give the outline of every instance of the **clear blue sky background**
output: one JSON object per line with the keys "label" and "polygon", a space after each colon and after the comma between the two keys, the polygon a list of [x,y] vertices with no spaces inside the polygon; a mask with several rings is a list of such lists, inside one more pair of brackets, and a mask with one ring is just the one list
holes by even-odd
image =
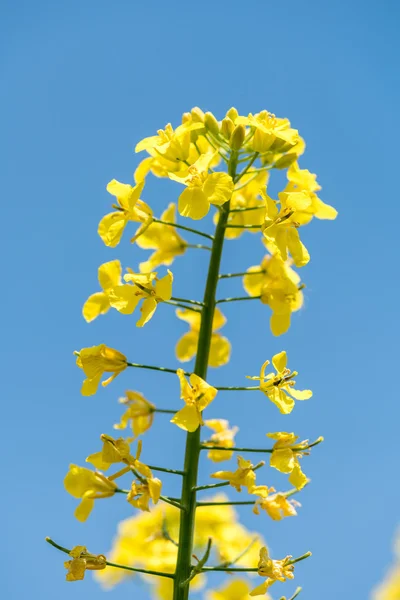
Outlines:
{"label": "clear blue sky background", "polygon": [[[315,556],[298,567],[296,581],[305,587],[304,598],[334,600],[340,596],[364,600],[390,561],[392,537],[399,518],[398,428],[400,412],[395,373],[398,369],[398,192],[399,86],[398,3],[393,0],[317,2],[221,1],[217,2],[105,1],[34,2],[4,1],[1,10],[1,90],[2,290],[2,494],[1,587],[8,599],[99,598],[103,594],[89,576],[83,584],[64,583],[63,556],[43,543],[46,534],[67,545],[84,544],[97,553],[108,549],[118,520],[132,513],[120,497],[98,504],[86,526],[73,520],[75,501],[64,492],[62,480],[70,462],[83,463],[85,456],[99,447],[98,434],[110,429],[121,413],[116,400],[127,388],[140,390],[164,408],[178,405],[175,377],[128,370],[107,389],[90,398],[80,397],[81,372],[75,367],[72,350],[103,342],[124,351],[132,361],[176,366],[172,348],[185,327],[165,305],[145,329],[135,329],[135,319],[112,313],[88,326],[81,317],[82,302],[97,289],[97,266],[116,257],[134,268],[144,255],[125,240],[117,250],[106,249],[97,235],[97,223],[111,205],[105,186],[112,177],[129,183],[138,158],[133,152],[134,143],[170,121],[177,125],[181,114],[196,104],[220,116],[233,104],[243,113],[265,109],[289,118],[308,143],[300,165],[318,173],[324,200],[338,207],[340,218],[333,223],[315,221],[303,232],[313,260],[301,270],[307,302],[287,335],[273,340],[268,327],[269,309],[252,303],[225,307],[229,322],[224,330],[234,344],[231,365],[210,375],[213,384],[243,385],[242,374],[256,374],[262,361],[286,347],[291,365],[300,371],[299,385],[314,389],[314,398],[285,418],[261,396],[220,395],[208,414],[240,423],[240,444],[263,443],[265,431],[294,430],[304,437],[326,436],[326,442],[302,463],[313,483],[303,492],[300,516],[277,524],[243,510],[245,525],[262,530],[276,556],[312,550]],[[180,467],[184,437],[160,418],[145,444],[145,460]],[[175,262],[176,295],[200,296],[208,257],[200,252]],[[241,270],[258,263],[264,253],[258,240],[249,234],[239,243],[227,242],[223,270]],[[179,185],[153,179],[144,195],[157,212],[177,196]],[[145,590],[127,582],[108,596],[146,598]],[[242,292],[239,281],[221,286],[220,295]],[[291,585],[274,590],[276,597],[293,589]],[[207,466],[202,467],[201,480],[207,481]],[[285,477],[274,480],[285,487]]]}

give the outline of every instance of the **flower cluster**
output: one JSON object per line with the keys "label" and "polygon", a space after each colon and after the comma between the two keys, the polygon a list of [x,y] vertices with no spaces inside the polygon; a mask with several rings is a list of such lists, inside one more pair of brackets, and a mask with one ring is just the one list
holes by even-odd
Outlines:
{"label": "flower cluster", "polygon": [[[285,350],[272,356],[273,371],[268,373],[269,359],[262,364],[259,375],[247,377],[258,384],[250,387],[223,387],[210,383],[208,368],[224,367],[231,358],[231,343],[220,331],[227,321],[219,306],[224,302],[255,300],[269,307],[271,333],[277,337],[288,331],[293,313],[302,309],[304,285],[295,269],[307,265],[311,256],[303,241],[302,228],[315,218],[333,220],[337,211],[317,197],[320,188],[315,175],[297,164],[306,147],[303,139],[288,121],[265,110],[255,114],[241,115],[232,107],[221,120],[197,107],[182,115],[182,122],[175,128],[170,124],[136,144],[136,152],[147,152],[135,171],[133,185],[111,180],[106,189],[114,198],[111,211],[100,220],[98,234],[106,246],[115,250],[127,229],[132,244],[153,252],[134,268],[123,269],[120,261],[114,258],[98,267],[99,291],[91,294],[83,305],[83,318],[89,323],[113,308],[122,315],[131,315],[137,307],[141,314],[136,324],[141,329],[159,312],[175,309],[176,317],[189,327],[174,344],[177,361],[191,365],[189,369],[132,363],[125,354],[103,343],[75,352],[77,365],[83,372],[82,396],[94,396],[105,373],[104,387],[125,371],[141,368],[177,376],[175,402],[171,408],[164,407],[164,392],[153,402],[140,391],[128,389],[119,401],[124,410],[113,427],[120,432],[128,431],[128,438],[101,434],[102,448],[85,458],[93,468],[71,465],[63,483],[67,492],[80,501],[74,515],[81,523],[90,516],[96,501],[123,496],[132,515],[121,523],[112,550],[108,555],[91,555],[83,545],[69,550],[47,540],[72,558],[65,563],[68,581],[82,580],[87,569],[98,570],[97,577],[106,588],[135,573],[156,577],[152,592],[162,600],[188,600],[190,590],[202,587],[212,571],[244,571],[264,579],[254,587],[247,579],[237,579],[206,593],[207,600],[242,599],[262,595],[268,597],[271,585],[293,579],[295,564],[311,555],[307,553],[297,558],[272,559],[261,535],[249,532],[240,522],[232,504],[249,505],[255,515],[263,514],[275,521],[295,516],[300,503],[291,497],[301,491],[309,480],[302,470],[301,461],[323,438],[311,443],[288,431],[265,432],[271,442],[262,448],[236,446],[239,427],[222,418],[206,418],[202,415],[220,404],[220,392],[259,390],[286,416],[295,409],[295,401],[310,399],[312,391],[295,389],[298,373],[289,369]],[[186,446],[182,469],[149,465],[142,461],[142,438],[163,414],[170,415],[169,431],[164,432],[166,440],[185,432]],[[177,259],[199,249],[211,252],[203,299],[178,298],[173,295],[174,277],[170,268]],[[249,266],[245,271],[224,274],[219,272],[224,240],[235,240],[247,233],[259,235],[264,256],[258,265]],[[148,204],[146,182],[150,175],[180,184],[177,202],[156,211]],[[245,456],[248,452],[269,456],[269,467],[289,476],[290,490],[278,491],[268,483],[272,472],[263,468],[263,483],[256,480],[267,461],[254,462]],[[238,466],[211,473],[212,482],[198,485],[198,465],[204,449],[210,462],[219,463],[236,458]],[[217,298],[220,280],[242,278],[246,297]],[[246,495],[249,500],[235,501],[224,495],[203,498],[200,492],[226,486]],[[181,493],[179,498],[166,495],[158,471],[166,478],[181,477]],[[269,189],[274,170],[286,172],[286,183],[274,200]],[[212,211],[215,230],[211,233],[193,227]],[[196,236],[210,245],[188,242],[180,234]],[[187,221],[177,222],[177,213]],[[299,587],[289,600],[301,593]]]}

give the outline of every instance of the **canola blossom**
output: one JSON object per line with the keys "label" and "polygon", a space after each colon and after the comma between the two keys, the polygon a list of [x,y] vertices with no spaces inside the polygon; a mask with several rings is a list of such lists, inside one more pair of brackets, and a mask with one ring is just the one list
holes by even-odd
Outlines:
{"label": "canola blossom", "polygon": [[[306,267],[314,250],[304,226],[336,219],[337,211],[319,197],[320,187],[315,174],[302,166],[305,142],[287,118],[278,117],[266,110],[242,115],[232,106],[221,119],[196,107],[183,114],[177,127],[169,123],[136,143],[135,151],[143,156],[134,171],[132,185],[112,179],[105,188],[113,198],[111,209],[98,224],[98,233],[105,246],[115,250],[118,245],[133,243],[144,255],[133,268],[124,270],[115,254],[97,268],[98,288],[88,286],[89,297],[83,301],[82,313],[87,324],[115,308],[131,343],[127,355],[103,343],[76,351],[76,364],[84,374],[81,396],[91,397],[126,371],[108,391],[119,399],[121,410],[109,424],[121,437],[100,434],[101,445],[84,460],[91,468],[70,464],[63,487],[78,503],[73,514],[79,522],[98,518],[96,502],[124,501],[129,517],[119,523],[111,551],[91,555],[83,545],[64,547],[47,537],[48,543],[69,556],[64,564],[67,582],[83,580],[87,570],[93,570],[100,585],[108,589],[135,575],[148,585],[148,597],[163,600],[187,600],[198,591],[205,600],[245,600],[256,595],[272,600],[271,592],[294,578],[295,565],[312,555],[308,551],[297,557],[271,558],[262,523],[295,517],[301,504],[296,497],[310,481],[302,469],[302,461],[324,438],[311,442],[287,431],[268,432],[263,441],[239,420],[245,412],[264,422],[266,411],[273,410],[281,421],[302,408],[295,402],[312,398],[311,389],[297,390],[297,371],[290,370],[285,349],[249,371],[256,385],[240,387],[244,349],[239,341],[233,349],[228,337],[238,324],[233,317],[228,322],[220,307],[222,303],[246,301],[240,319],[247,326],[278,337],[288,333],[303,308],[305,284],[297,271]],[[172,365],[138,364],[144,337],[157,326],[157,339],[163,334],[163,319],[171,319],[178,333],[170,342]],[[260,253],[230,274],[220,271],[225,239],[230,245],[250,233],[259,242]],[[201,298],[175,297],[172,290],[184,288],[185,280],[177,267],[180,261],[189,261],[190,279],[198,283],[201,275],[190,266],[191,253],[199,250],[210,259]],[[163,425],[162,442],[176,452],[175,439],[186,443],[178,464],[166,465],[162,451],[153,465],[143,459],[143,437],[155,435]],[[176,202],[162,203],[162,194],[152,202],[146,184],[151,177],[163,178],[176,189]],[[155,379],[175,375],[175,393],[166,392],[161,380],[148,397],[140,369],[153,373]],[[234,504],[256,515],[261,533],[250,531],[241,523]],[[229,386],[220,384],[219,371],[232,359],[238,379]],[[276,489],[270,485],[273,469],[287,476],[292,489]],[[398,580],[394,574],[378,593],[377,600],[389,600]],[[227,417],[230,403],[223,400],[230,391],[236,391],[234,426]],[[276,171],[286,176],[283,186],[275,195],[274,190]],[[282,600],[294,600],[302,590],[298,587],[295,592],[277,592]],[[238,289],[237,295],[221,296],[222,283]],[[209,460],[210,478],[202,481],[199,468]],[[173,478],[178,482],[179,496],[167,495]],[[97,414],[102,409],[96,398],[80,398],[70,402],[96,402]],[[141,312],[133,330],[128,320],[136,310]],[[234,575],[223,582],[215,581],[214,573]],[[257,396],[247,391],[260,391],[270,402],[258,402]],[[254,301],[260,304],[255,321],[251,309]],[[230,494],[212,494],[214,488],[224,487]],[[262,454],[266,460],[253,460],[253,453]],[[174,364],[174,359],[186,365],[186,371]],[[153,318],[153,324],[141,330]]]}

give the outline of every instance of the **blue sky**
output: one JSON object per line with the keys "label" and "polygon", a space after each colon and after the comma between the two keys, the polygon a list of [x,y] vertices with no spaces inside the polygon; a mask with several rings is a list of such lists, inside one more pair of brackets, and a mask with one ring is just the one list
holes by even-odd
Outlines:
{"label": "blue sky", "polygon": [[[299,387],[312,387],[315,397],[284,418],[263,397],[222,396],[209,413],[240,424],[240,443],[262,442],[265,431],[294,430],[304,437],[325,436],[326,440],[303,464],[313,483],[302,493],[300,516],[276,524],[243,510],[245,525],[262,530],[276,556],[313,550],[313,558],[298,566],[296,581],[309,599],[335,600],[339,595],[364,600],[390,561],[392,537],[399,519],[398,430],[400,411],[395,374],[398,354],[398,286],[397,270],[399,207],[396,181],[399,91],[398,3],[392,1],[283,2],[134,2],[114,1],[3,2],[1,12],[1,187],[3,196],[1,350],[4,455],[0,509],[4,517],[0,583],[9,600],[27,598],[99,598],[102,593],[89,576],[82,585],[64,582],[63,557],[44,543],[46,534],[67,545],[84,543],[95,552],[107,551],[118,520],[130,515],[129,506],[115,498],[98,506],[85,526],[73,520],[75,501],[64,492],[62,480],[70,462],[80,463],[98,447],[98,434],[110,429],[121,413],[116,401],[126,388],[136,389],[164,407],[177,406],[176,378],[143,372],[125,372],[110,387],[91,398],[80,397],[81,373],[75,368],[72,350],[102,342],[124,351],[132,361],[176,366],[172,349],[185,327],[165,305],[145,329],[136,329],[134,319],[111,313],[88,326],[80,315],[85,297],[97,290],[97,266],[116,257],[134,268],[145,254],[125,241],[115,250],[106,249],[96,233],[98,220],[109,210],[110,198],[104,188],[112,177],[129,183],[138,160],[133,144],[197,105],[220,116],[233,104],[244,114],[266,109],[289,118],[308,143],[300,165],[317,173],[323,187],[321,197],[340,211],[337,222],[313,222],[303,234],[313,260],[300,273],[307,286],[305,308],[295,316],[289,333],[277,340],[268,332],[269,309],[250,303],[228,305],[225,332],[234,346],[230,366],[210,373],[213,384],[240,386],[242,374],[256,374],[262,361],[285,347],[291,364],[300,372]],[[145,445],[145,459],[180,468],[184,438],[159,418]],[[200,252],[175,262],[176,295],[200,296],[208,257]],[[262,259],[263,248],[249,233],[238,242],[227,242],[222,270],[243,270]],[[178,185],[153,179],[145,192],[156,213],[177,197]],[[109,593],[109,597],[146,597],[145,591],[129,582]],[[221,295],[242,291],[238,280],[221,285]],[[199,479],[207,480],[209,469],[204,465]],[[274,593],[290,593],[290,585]]]}

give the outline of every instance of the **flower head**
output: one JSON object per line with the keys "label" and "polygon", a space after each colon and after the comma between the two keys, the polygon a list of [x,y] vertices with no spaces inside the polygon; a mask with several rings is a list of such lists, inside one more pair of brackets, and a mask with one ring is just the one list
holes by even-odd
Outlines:
{"label": "flower head", "polygon": [[189,383],[186,379],[182,369],[178,369],[177,374],[180,380],[181,396],[185,403],[185,407],[178,411],[170,421],[185,430],[191,432],[195,431],[201,425],[203,425],[202,412],[213,400],[217,394],[217,390],[197,375],[192,373],[189,378]]}
{"label": "flower head", "polygon": [[318,191],[322,188],[316,181],[316,175],[305,169],[300,169],[298,163],[294,162],[287,171],[288,183],[283,193],[301,193],[309,197],[310,201],[307,207],[296,213],[296,221],[302,224],[306,224],[314,217],[321,219],[334,220],[337,216],[337,211],[331,206],[325,203],[314,193]]}
{"label": "flower head", "polygon": [[107,386],[120,373],[128,366],[126,357],[118,351],[109,347],[104,344],[82,349],[76,353],[77,357],[76,363],[84,372],[87,378],[84,381],[81,390],[82,395],[86,396],[95,395],[102,376],[105,373],[112,373],[112,376],[102,382],[102,386]]}
{"label": "flower head", "polygon": [[268,305],[272,311],[272,315],[270,321],[270,327],[273,334],[278,336],[286,332],[290,326],[292,312],[298,311],[303,306],[303,296],[300,284],[300,278],[296,272],[278,256],[272,256],[266,255],[260,265],[250,267],[243,279],[243,287],[250,296],[261,296],[261,302]]}
{"label": "flower head", "polygon": [[300,139],[299,132],[291,127],[288,119],[277,118],[274,114],[264,110],[254,115],[250,114],[246,117],[238,117],[235,123],[243,124],[251,128],[254,132],[251,142],[252,151],[264,153],[270,150],[281,151],[286,151],[296,146]]}
{"label": "flower head", "polygon": [[73,559],[65,562],[64,565],[67,570],[66,579],[68,581],[73,581],[84,580],[85,570],[101,570],[106,568],[106,557],[103,555],[93,555],[87,552],[86,546],[76,546],[68,553]]}
{"label": "flower head", "polygon": [[280,560],[274,560],[270,558],[268,551],[266,547],[262,547],[260,550],[260,557],[258,565],[258,574],[261,576],[266,578],[265,582],[251,591],[249,596],[255,596],[264,595],[269,587],[277,581],[283,582],[289,579],[294,579],[294,565],[290,564],[291,556],[289,555]]}
{"label": "flower head", "polygon": [[[201,322],[201,314],[187,309],[176,309],[176,316],[180,319],[188,322],[190,326],[190,330],[181,337],[176,346],[176,355],[179,361],[184,362],[190,361],[196,354]],[[208,363],[210,367],[217,367],[222,366],[228,363],[230,357],[231,347],[228,339],[220,334],[218,331],[226,322],[226,318],[217,307],[214,312],[211,341],[210,346],[209,361]]]}
{"label": "flower head", "polygon": [[294,389],[295,382],[293,378],[298,374],[296,371],[292,372],[287,367],[287,356],[285,350],[273,356],[272,360],[272,364],[277,373],[271,373],[265,376],[265,370],[269,362],[268,360],[263,363],[259,377],[249,377],[247,378],[260,381],[260,389],[279,409],[282,414],[289,414],[293,409],[295,404],[295,400],[305,400],[311,398],[312,394],[311,390],[304,390],[302,391]]}
{"label": "flower head", "polygon": [[[296,506],[300,506],[300,503],[295,500],[289,498],[283,493],[275,493],[270,495],[262,489],[258,490],[256,487],[252,493],[259,496],[252,511],[259,516],[260,508],[266,512],[273,520],[279,521],[286,517],[297,515]],[[269,491],[275,491],[271,487]],[[265,486],[259,486],[259,488],[263,488]]]}
{"label": "flower head", "polygon": [[211,162],[215,159],[215,154],[208,153],[200,156],[194,164],[188,167],[185,173],[177,175],[173,173],[169,174],[170,178],[187,186],[179,197],[178,204],[178,210],[181,215],[195,220],[199,220],[206,216],[209,211],[211,204],[221,206],[230,200],[234,186],[232,178],[227,173],[221,172],[208,173]]}
{"label": "flower head", "polygon": [[86,301],[82,309],[83,315],[86,321],[89,322],[93,321],[98,315],[107,313],[110,308],[109,293],[113,288],[122,284],[121,278],[122,272],[121,264],[119,260],[114,260],[100,265],[98,272],[98,278],[100,286],[103,291],[92,294]]}
{"label": "flower head", "polygon": [[[208,442],[205,442],[204,445],[219,446],[231,448],[235,447],[234,438],[239,429],[237,426],[230,428],[228,420],[222,419],[211,419],[204,421],[204,425],[214,431]],[[231,459],[234,451],[229,451],[213,449],[207,453],[207,457],[214,462],[223,462]]]}
{"label": "flower head", "polygon": [[80,521],[86,521],[92,510],[96,499],[101,499],[110,497],[114,495],[117,488],[116,484],[101,473],[97,471],[94,472],[86,468],[71,464],[68,472],[64,480],[64,486],[67,492],[71,494],[73,497],[81,499],[81,501],[74,513],[76,518]]}
{"label": "flower head", "polygon": [[[136,239],[136,244],[143,249],[152,249],[156,251],[151,255],[147,261],[140,263],[140,271],[144,273],[152,271],[160,265],[171,265],[176,256],[183,255],[187,247],[187,242],[179,235],[174,227],[160,223],[154,222]],[[171,203],[161,216],[161,220],[168,222],[175,223],[176,204]]]}
{"label": "flower head", "polygon": [[254,470],[254,465],[249,461],[239,456],[237,458],[238,468],[235,472],[227,471],[219,471],[211,475],[212,478],[226,480],[239,492],[241,492],[241,486],[245,486],[250,494],[255,486],[256,474]]}
{"label": "flower head", "polygon": [[170,300],[172,293],[172,288],[173,276],[169,269],[166,276],[158,280],[156,272],[140,274],[130,272],[124,275],[124,279],[127,283],[113,288],[109,293],[109,299],[110,305],[123,314],[132,314],[139,303],[144,300],[140,310],[141,316],[136,325],[140,327],[144,326],[152,317],[159,303]]}
{"label": "flower head", "polygon": [[294,433],[280,432],[268,433],[267,437],[276,440],[270,460],[270,466],[281,472],[290,474],[289,478],[289,482],[299,490],[303,488],[308,483],[308,479],[302,471],[299,460],[302,456],[309,454],[306,451],[308,447],[308,439],[297,443],[298,437]]}
{"label": "flower head", "polygon": [[131,424],[132,431],[135,438],[144,433],[151,427],[154,419],[155,406],[146,399],[143,395],[138,392],[128,390],[125,393],[125,397],[120,398],[119,402],[124,405],[126,409],[119,424],[115,424],[113,428],[119,430],[126,429],[129,423]]}
{"label": "flower head", "polygon": [[104,216],[99,223],[98,233],[105,244],[110,247],[114,247],[118,245],[121,239],[124,229],[129,221],[137,222],[142,224],[135,235],[139,235],[151,222],[152,212],[149,206],[139,198],[144,186],[144,182],[139,183],[133,187],[127,184],[112,180],[107,186],[107,191],[116,197],[118,203],[112,206],[117,210]]}

